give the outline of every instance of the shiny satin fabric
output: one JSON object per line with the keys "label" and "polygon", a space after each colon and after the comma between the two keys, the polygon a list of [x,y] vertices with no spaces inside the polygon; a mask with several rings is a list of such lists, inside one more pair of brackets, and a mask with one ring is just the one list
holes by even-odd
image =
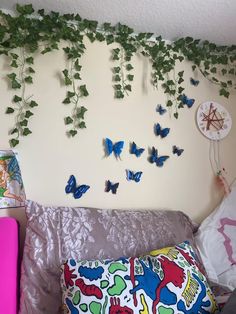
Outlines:
{"label": "shiny satin fabric", "polygon": [[60,279],[60,265],[69,258],[78,259],[88,259],[117,258],[121,256],[138,256],[154,249],[174,245],[187,240],[194,246],[193,233],[197,227],[183,212],[168,210],[111,210],[87,208],[52,207],[44,206],[32,201],[26,201],[26,211],[28,219],[22,265],[21,284],[20,314],[55,314],[60,313],[61,302]]}

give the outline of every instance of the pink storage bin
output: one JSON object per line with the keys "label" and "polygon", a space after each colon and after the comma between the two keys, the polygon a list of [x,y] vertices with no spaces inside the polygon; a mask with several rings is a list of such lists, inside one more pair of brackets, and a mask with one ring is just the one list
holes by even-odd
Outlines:
{"label": "pink storage bin", "polygon": [[13,218],[7,217],[1,217],[0,220],[0,314],[16,314],[18,309],[18,253],[19,243],[18,234],[18,225],[17,221]]}

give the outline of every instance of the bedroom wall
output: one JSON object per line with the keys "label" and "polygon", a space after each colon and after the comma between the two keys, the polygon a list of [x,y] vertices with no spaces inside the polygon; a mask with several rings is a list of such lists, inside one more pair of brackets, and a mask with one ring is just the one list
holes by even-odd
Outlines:
{"label": "bedroom wall", "polygon": [[[186,94],[196,100],[192,109],[182,109],[178,121],[167,113],[160,117],[155,111],[157,104],[165,104],[165,95],[161,89],[155,90],[150,83],[150,64],[141,56],[135,58],[133,62],[135,64],[133,92],[123,100],[115,100],[113,95],[110,53],[111,46],[100,43],[89,44],[82,61],[83,69],[82,73],[83,83],[87,84],[90,95],[81,102],[88,110],[86,117],[87,129],[81,131],[79,136],[68,139],[65,134],[66,128],[62,119],[70,113],[70,105],[61,104],[66,94],[66,89],[62,82],[61,72],[67,65],[62,51],[36,57],[35,66],[34,85],[27,88],[27,94],[33,94],[40,107],[34,109],[35,115],[31,119],[30,128],[34,134],[23,139],[17,147],[27,198],[49,205],[82,206],[109,208],[166,208],[182,210],[195,220],[199,222],[210,213],[222,197],[221,191],[217,188],[209,160],[209,142],[199,131],[196,125],[195,119],[197,106],[206,100],[213,100],[225,106],[232,116],[233,124],[231,132],[220,144],[222,163],[226,169],[228,181],[232,182],[236,175],[235,161],[236,157],[235,141],[236,129],[234,121],[236,117],[236,95],[231,95],[228,100],[219,96],[217,88],[199,74],[200,83],[198,87],[191,86],[189,79],[192,75],[190,63],[182,64],[180,68],[185,70],[185,80]],[[9,149],[8,132],[14,118],[4,114],[14,94],[8,87],[8,83],[4,76],[10,71],[6,64],[6,58],[1,56],[0,61],[1,78],[0,91],[1,96],[0,117],[0,149]],[[92,188],[80,199],[76,200],[70,195],[66,195],[64,189],[67,181],[71,174],[75,175],[79,184],[89,184]],[[107,136],[114,141],[125,140],[125,145],[119,161],[112,156],[105,159],[103,141]],[[170,155],[163,168],[159,168],[147,161],[148,149],[153,146],[158,147],[160,154]],[[22,236],[24,231],[25,220],[23,208],[12,210],[0,210],[0,215],[9,215],[16,216],[22,224]],[[154,135],[153,127],[158,121],[162,126],[171,128],[170,134],[163,140]],[[128,182],[125,175],[125,169],[144,172],[140,183]],[[139,159],[129,153],[129,144],[134,140],[138,146],[147,149]],[[106,179],[121,183],[116,195],[104,192]],[[185,149],[181,158],[171,154],[173,144]]]}

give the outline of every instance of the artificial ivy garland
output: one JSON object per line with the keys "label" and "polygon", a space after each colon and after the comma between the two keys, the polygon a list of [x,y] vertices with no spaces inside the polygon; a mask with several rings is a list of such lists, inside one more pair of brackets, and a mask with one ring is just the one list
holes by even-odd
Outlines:
{"label": "artificial ivy garland", "polygon": [[135,34],[133,29],[125,25],[120,24],[113,26],[109,23],[105,23],[98,28],[98,22],[80,18],[79,14],[67,14],[61,15],[55,11],[45,15],[44,10],[39,10],[36,14],[31,4],[21,6],[17,3],[15,17],[0,11],[0,54],[8,55],[13,72],[8,74],[12,89],[20,91],[13,98],[12,105],[7,107],[6,114],[11,114],[15,113],[16,117],[14,126],[10,132],[10,145],[13,147],[17,145],[21,136],[26,136],[32,133],[28,126],[30,117],[34,114],[32,110],[38,105],[27,92],[27,85],[33,83],[33,75],[35,71],[33,67],[35,51],[40,51],[42,55],[59,48],[58,44],[63,41],[68,44],[63,48],[69,61],[69,67],[62,71],[65,84],[68,88],[66,96],[62,103],[73,106],[70,114],[65,119],[65,124],[69,126],[68,134],[72,137],[76,135],[79,129],[86,127],[84,116],[87,109],[80,104],[80,99],[89,95],[85,84],[79,84],[81,78],[80,74],[81,70],[80,59],[85,51],[84,37],[88,37],[91,42],[98,41],[109,44],[116,43],[117,47],[112,50],[112,59],[116,63],[113,68],[114,98],[123,98],[132,91],[132,82],[134,78],[132,60],[133,54],[140,53],[150,60],[152,67],[152,82],[154,86],[162,85],[167,96],[166,106],[174,108],[174,116],[178,119],[179,110],[183,105],[181,98],[184,92],[183,81],[183,70],[175,74],[175,64],[184,60],[191,61],[193,72],[197,69],[210,81],[219,86],[219,94],[228,98],[231,90],[236,88],[233,79],[236,74],[235,64],[236,56],[236,46],[217,46],[216,44],[189,37],[179,39],[171,43],[164,41],[160,36],[151,41],[152,33],[143,33]]}

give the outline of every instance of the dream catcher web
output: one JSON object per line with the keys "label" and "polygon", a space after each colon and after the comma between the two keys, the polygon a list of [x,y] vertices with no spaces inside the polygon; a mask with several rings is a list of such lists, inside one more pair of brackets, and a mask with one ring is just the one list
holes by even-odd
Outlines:
{"label": "dream catcher web", "polygon": [[209,101],[200,105],[197,112],[197,122],[199,129],[203,135],[207,137],[210,141],[209,152],[209,159],[213,173],[216,175],[217,180],[223,187],[226,195],[230,193],[230,188],[225,176],[226,174],[225,168],[222,165],[220,155],[220,142],[229,132],[231,128],[232,122],[231,118],[228,112],[224,107],[217,103]]}

